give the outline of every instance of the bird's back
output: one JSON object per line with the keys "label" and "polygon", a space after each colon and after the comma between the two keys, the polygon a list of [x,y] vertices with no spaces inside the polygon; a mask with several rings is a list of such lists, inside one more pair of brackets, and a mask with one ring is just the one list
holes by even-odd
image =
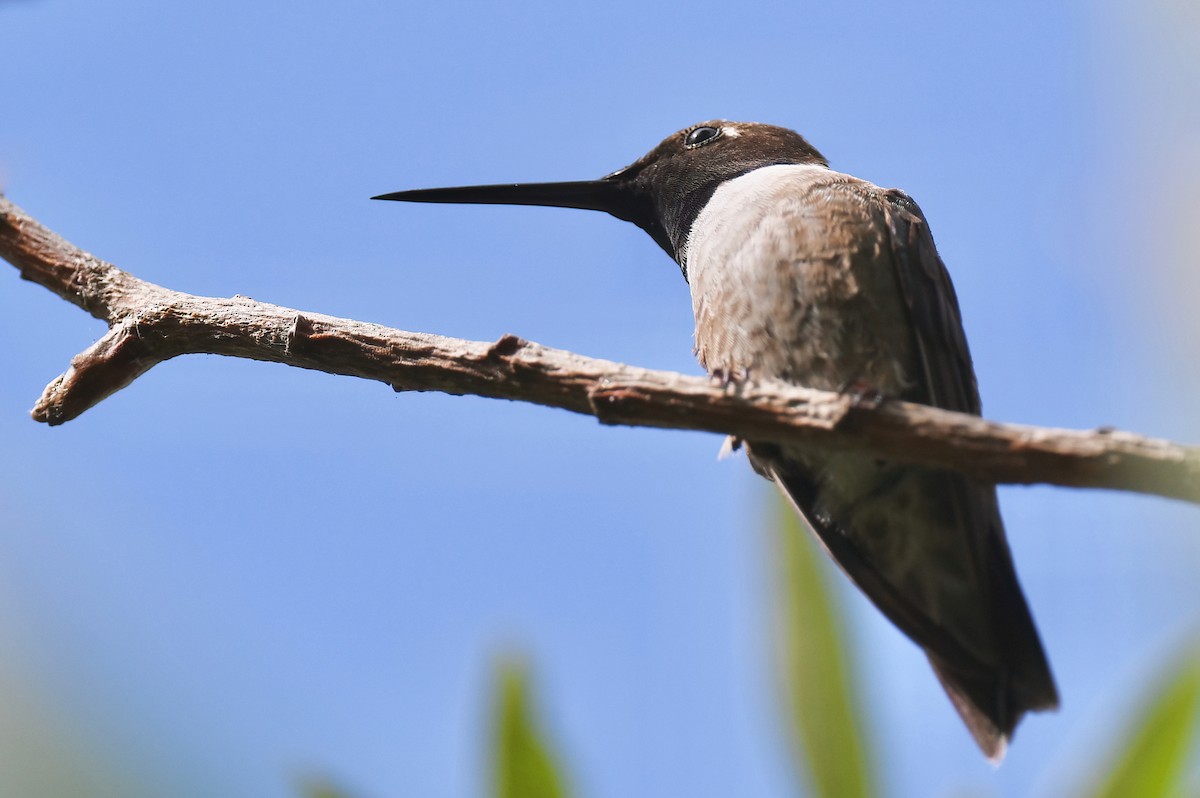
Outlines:
{"label": "bird's back", "polygon": [[[696,353],[708,371],[734,378],[775,379],[827,390],[869,390],[964,412],[979,413],[979,401],[954,294],[919,210],[906,196],[816,165],[779,165],[760,168],[723,184],[695,219],[684,258],[696,317]],[[750,457],[757,470],[778,482],[835,560],[891,620],[925,649],[945,687],[986,754],[997,758],[1023,711],[1055,706],[1057,696],[1041,644],[1017,582],[992,486],[979,485],[956,473],[891,463],[856,454],[821,452],[749,442]]]}

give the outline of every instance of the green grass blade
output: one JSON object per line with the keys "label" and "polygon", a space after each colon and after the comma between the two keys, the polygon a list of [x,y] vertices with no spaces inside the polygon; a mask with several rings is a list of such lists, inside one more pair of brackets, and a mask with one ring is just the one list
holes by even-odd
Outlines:
{"label": "green grass blade", "polygon": [[876,795],[855,690],[850,653],[841,611],[831,590],[832,568],[790,505],[781,504],[778,540],[782,563],[783,645],[784,673],[793,730],[794,754],[797,766],[807,773],[814,795],[824,798],[865,798]]}
{"label": "green grass blade", "polygon": [[497,669],[497,705],[494,729],[494,794],[499,798],[564,798],[568,795],[561,772],[537,726],[531,704],[528,671],[523,665],[509,662],[500,664]]}
{"label": "green grass blade", "polygon": [[1116,762],[1097,790],[1091,794],[1096,798],[1173,798],[1184,795],[1183,780],[1192,749],[1200,705],[1200,657],[1194,653],[1186,658],[1178,670],[1162,681],[1131,729],[1123,749],[1109,760]]}

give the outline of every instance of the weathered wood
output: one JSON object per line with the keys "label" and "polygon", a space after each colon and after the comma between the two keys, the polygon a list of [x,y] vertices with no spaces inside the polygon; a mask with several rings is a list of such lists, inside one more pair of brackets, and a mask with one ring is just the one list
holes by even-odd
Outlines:
{"label": "weathered wood", "polygon": [[643,369],[545,347],[508,335],[491,344],[412,332],[266,304],[243,297],[209,298],[177,292],[139,279],[83,251],[51,232],[6,198],[0,196],[0,255],[21,270],[21,275],[108,322],[110,329],[98,342],[74,358],[69,369],[46,388],[31,414],[51,426],[69,421],[128,384],[158,363],[182,354],[206,353],[261,360],[384,382],[396,390],[439,391],[529,402],[594,416],[603,423],[697,430],[727,434],[742,439],[801,443],[808,446],[860,450],[888,459],[956,469],[988,482],[1041,483],[1134,491],[1200,503],[1200,449],[1111,430],[1081,431],[1002,424],[967,415],[893,400],[873,401],[776,383],[722,385],[706,378]]}

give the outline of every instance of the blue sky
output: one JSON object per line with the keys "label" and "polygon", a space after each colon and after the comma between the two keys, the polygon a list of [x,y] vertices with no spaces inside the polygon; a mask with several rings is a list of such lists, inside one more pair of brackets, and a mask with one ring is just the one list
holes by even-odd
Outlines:
{"label": "blue sky", "polygon": [[[0,51],[8,68],[0,127],[0,182],[9,197],[68,239],[146,279],[195,294],[228,295],[481,341],[509,332],[555,347],[640,365],[695,373],[688,294],[676,267],[641,231],[600,214],[551,209],[403,206],[366,200],[381,192],[421,186],[597,177],[631,161],[672,131],[713,116],[769,122],[799,129],[840,169],[911,193],[924,208],[958,289],[989,417],[1078,428],[1109,424],[1182,440],[1200,440],[1196,409],[1194,183],[1200,174],[1195,15],[1180,4],[841,4],[608,3],[594,6],[265,2],[184,4],[18,0],[0,4]],[[772,659],[770,489],[740,461],[716,461],[716,436],[609,428],[562,412],[483,399],[394,393],[383,386],[267,364],[199,356],[168,362],[71,424],[49,430],[26,415],[41,389],[103,331],[100,322],[0,268],[0,693],[0,793],[34,795],[286,796],[303,773],[325,773],[363,796],[481,794],[491,665],[500,653],[519,650],[533,663],[541,705],[582,795],[781,795],[796,790],[783,742]],[[1200,516],[1194,508],[1150,498],[1040,487],[1001,489],[1012,548],[1064,696],[1061,713],[1027,719],[999,771],[980,758],[917,650],[846,589],[884,781],[892,795],[1053,795],[1087,772],[1149,680],[1195,635],[1200,604]]]}

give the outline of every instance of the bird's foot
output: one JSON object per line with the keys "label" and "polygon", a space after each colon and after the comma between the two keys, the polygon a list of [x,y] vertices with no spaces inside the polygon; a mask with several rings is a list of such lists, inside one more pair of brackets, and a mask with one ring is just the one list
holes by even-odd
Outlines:
{"label": "bird's foot", "polygon": [[717,368],[710,371],[710,377],[719,384],[722,388],[727,390],[731,388],[735,390],[741,385],[753,385],[752,371],[748,368],[743,367],[739,369],[731,369]]}
{"label": "bird's foot", "polygon": [[887,395],[875,387],[860,379],[855,379],[846,382],[839,388],[838,393],[847,396],[856,407],[877,407],[888,399]]}

